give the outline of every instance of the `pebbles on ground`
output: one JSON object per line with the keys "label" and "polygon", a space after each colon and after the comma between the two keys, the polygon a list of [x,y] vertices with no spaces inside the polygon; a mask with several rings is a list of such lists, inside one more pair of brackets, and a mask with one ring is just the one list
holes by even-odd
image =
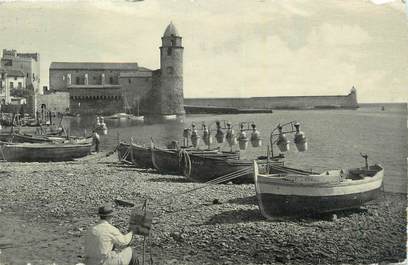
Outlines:
{"label": "pebbles on ground", "polygon": [[[180,176],[160,175],[151,170],[141,170],[117,163],[115,156],[106,157],[99,156],[94,159],[54,163],[1,163],[0,180],[0,208],[3,216],[17,216],[34,227],[46,227],[44,234],[50,233],[49,246],[58,245],[47,263],[72,264],[80,262],[82,255],[82,238],[87,228],[97,220],[97,207],[107,202],[114,204],[115,199],[132,203],[141,208],[144,200],[148,199],[148,210],[154,213],[153,228],[151,235],[151,250],[155,264],[337,264],[377,263],[381,261],[391,262],[404,260],[406,255],[406,197],[398,194],[384,194],[377,202],[373,202],[358,210],[341,212],[317,218],[278,218],[272,221],[265,220],[259,212],[253,184],[243,185],[215,185],[173,198],[161,199],[171,194],[183,192],[204,185],[191,182]],[[116,206],[115,225],[126,232],[132,206],[119,202]],[[48,250],[40,244],[33,244],[17,255],[27,255],[27,262],[49,256],[43,254]],[[12,264],[15,259],[12,248],[2,250],[2,256]],[[142,237],[133,243],[141,253]]]}

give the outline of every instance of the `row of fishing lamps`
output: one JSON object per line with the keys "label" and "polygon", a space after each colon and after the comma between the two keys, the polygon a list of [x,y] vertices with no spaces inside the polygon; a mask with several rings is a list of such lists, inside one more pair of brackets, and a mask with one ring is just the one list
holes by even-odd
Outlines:
{"label": "row of fishing lamps", "polygon": [[[217,143],[220,144],[227,142],[230,147],[240,144],[239,145],[240,150],[246,150],[248,146],[249,141],[253,147],[258,147],[262,146],[262,140],[260,136],[260,132],[256,128],[256,124],[249,122],[242,122],[239,124],[240,128],[239,134],[237,136],[230,122],[224,122],[224,126],[222,126],[220,121],[216,121],[216,130],[215,138]],[[199,146],[201,138],[206,146],[210,147],[213,142],[213,138],[211,132],[212,131],[210,127],[203,123],[201,128],[199,130],[193,122],[191,128],[185,128],[183,132],[184,142],[185,145],[188,146],[188,140],[190,137],[192,146],[195,147]],[[250,137],[248,137],[246,131],[252,131]],[[198,132],[200,130],[202,131],[202,138]]]}
{"label": "row of fishing lamps", "polygon": [[[240,150],[246,150],[248,146],[248,142],[251,142],[252,147],[256,148],[262,146],[262,141],[260,132],[256,128],[255,122],[242,122],[239,124],[240,128],[240,133],[236,135],[230,122],[224,122],[225,127],[221,126],[221,121],[216,121],[216,131],[215,138],[218,144],[222,144],[226,141],[230,147],[240,144],[239,145]],[[272,132],[270,138],[271,146],[276,144],[281,152],[286,152],[290,149],[289,146],[290,142],[285,134],[289,133],[295,133],[294,142],[298,151],[303,152],[307,150],[307,141],[304,132],[300,131],[300,124],[296,122],[291,122],[286,124],[277,126]],[[201,137],[195,124],[193,122],[191,128],[185,128],[183,132],[184,142],[185,146],[189,146],[188,141],[190,137],[193,148],[199,146]],[[203,142],[206,146],[210,147],[213,142],[210,126],[207,127],[203,122],[201,130]],[[285,126],[289,126],[292,128],[287,131],[282,131]],[[250,137],[248,137],[246,131],[252,131]],[[274,142],[273,138],[274,136],[278,136]],[[278,133],[274,132],[278,129]]]}

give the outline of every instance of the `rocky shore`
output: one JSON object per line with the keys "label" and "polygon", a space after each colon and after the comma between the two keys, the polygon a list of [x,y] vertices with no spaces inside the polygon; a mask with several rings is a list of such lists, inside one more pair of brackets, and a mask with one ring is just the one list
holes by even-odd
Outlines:
{"label": "rocky shore", "polygon": [[[364,206],[359,210],[341,212],[331,215],[267,221],[259,213],[253,184],[243,185],[226,184],[206,187],[200,190],[171,198],[161,199],[173,193],[180,193],[204,184],[190,182],[181,176],[158,175],[153,171],[140,170],[120,164],[115,155],[108,157],[101,153],[77,161],[58,163],[12,163],[0,162],[0,264],[76,264],[82,261],[83,252],[82,241],[86,229],[97,220],[96,208],[106,202],[114,203],[115,199],[131,202],[139,209],[148,198],[148,210],[154,213],[153,227],[151,238],[151,251],[154,264],[366,264],[383,262],[390,263],[404,260],[407,252],[406,239],[406,195],[384,193],[377,201]],[[126,231],[130,214],[133,208],[116,202],[116,216],[113,224]],[[132,244],[142,253],[143,238],[138,237]],[[146,243],[146,261],[149,261],[149,247]]]}

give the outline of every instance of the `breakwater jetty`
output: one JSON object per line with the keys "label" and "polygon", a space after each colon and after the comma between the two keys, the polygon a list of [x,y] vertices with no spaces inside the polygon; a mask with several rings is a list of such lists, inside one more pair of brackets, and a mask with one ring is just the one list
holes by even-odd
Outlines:
{"label": "breakwater jetty", "polygon": [[185,98],[184,101],[185,106],[195,106],[196,110],[198,110],[200,106],[204,111],[204,107],[209,107],[247,109],[355,109],[359,108],[356,89],[353,87],[348,95],[320,96],[293,96],[271,97],[260,97],[238,98]]}
{"label": "breakwater jetty", "polygon": [[198,106],[184,105],[184,107],[186,114],[234,114],[255,113],[272,113],[272,109],[246,109],[227,107],[202,106]]}

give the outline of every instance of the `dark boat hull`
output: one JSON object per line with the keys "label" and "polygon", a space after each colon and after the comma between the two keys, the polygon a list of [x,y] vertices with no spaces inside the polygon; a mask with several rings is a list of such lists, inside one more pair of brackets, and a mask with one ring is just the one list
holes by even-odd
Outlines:
{"label": "dark boat hull", "polygon": [[332,196],[316,196],[312,197],[308,196],[283,195],[279,195],[267,193],[261,193],[257,195],[259,200],[262,201],[263,209],[267,216],[272,216],[283,215],[287,216],[313,214],[337,211],[347,209],[358,208],[363,204],[377,198],[380,193],[380,188],[364,192],[352,194]]}
{"label": "dark boat hull", "polygon": [[0,145],[1,150],[0,155],[0,159],[3,159],[9,162],[37,162],[60,161],[67,161],[72,160],[76,158],[80,158],[90,154],[92,144],[88,143],[82,144],[51,144],[43,143],[39,144],[31,143],[26,143],[22,144],[4,144]]}
{"label": "dark boat hull", "polygon": [[153,164],[152,163],[152,157],[151,148],[144,147],[132,144],[133,145],[130,145],[126,143],[120,143],[117,148],[119,161],[125,161],[133,164],[137,167],[142,168],[154,168]]}
{"label": "dark boat hull", "polygon": [[[184,175],[185,167],[183,162],[185,162],[179,157],[179,153],[176,151],[157,149],[155,148],[152,153],[152,158],[153,164],[158,171],[162,173],[171,174]],[[207,158],[216,158],[219,160],[231,159],[232,160],[239,160],[239,152],[223,152],[221,153],[213,150],[209,151],[190,150],[186,152],[188,152],[190,160],[192,156],[196,157]]]}
{"label": "dark boat hull", "polygon": [[[232,182],[237,184],[246,183],[254,183],[253,173],[251,170],[253,164],[253,160],[245,160],[223,159],[195,156],[197,155],[190,155],[191,165],[191,172],[188,177],[195,181],[200,182],[206,182],[236,172],[240,171],[248,170],[249,172],[235,179],[229,180]],[[283,166],[283,162],[275,161],[271,162],[271,164],[277,166]]]}

